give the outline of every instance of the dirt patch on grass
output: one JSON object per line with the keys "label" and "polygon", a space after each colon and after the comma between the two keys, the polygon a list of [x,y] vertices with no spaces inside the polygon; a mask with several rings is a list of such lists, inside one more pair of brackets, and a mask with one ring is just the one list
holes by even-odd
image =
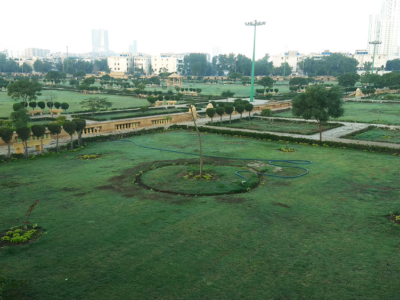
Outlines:
{"label": "dirt patch on grass", "polygon": [[1,186],[7,188],[13,188],[18,187],[22,185],[23,185],[23,183],[15,181],[9,181],[1,183]]}
{"label": "dirt patch on grass", "polygon": [[63,187],[61,190],[61,191],[66,192],[72,192],[77,191],[79,190],[75,188]]}
{"label": "dirt patch on grass", "polygon": [[290,208],[290,206],[289,205],[277,202],[273,202],[271,203],[275,206],[278,206],[286,208]]}
{"label": "dirt patch on grass", "polygon": [[400,214],[397,213],[395,214],[386,215],[385,218],[386,218],[392,222],[396,224],[400,225]]}
{"label": "dirt patch on grass", "polygon": [[81,192],[83,193],[79,193],[72,195],[76,197],[81,197],[86,195],[88,193],[86,192]]}
{"label": "dirt patch on grass", "polygon": [[219,203],[223,203],[238,204],[243,203],[248,200],[247,199],[242,197],[230,197],[223,196],[219,197],[216,197],[216,201]]}

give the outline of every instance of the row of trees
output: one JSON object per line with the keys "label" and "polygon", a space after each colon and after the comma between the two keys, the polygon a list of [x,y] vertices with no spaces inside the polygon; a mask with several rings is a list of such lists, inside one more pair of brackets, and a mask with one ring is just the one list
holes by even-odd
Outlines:
{"label": "row of trees", "polygon": [[400,85],[400,72],[394,72],[383,74],[384,75],[372,74],[367,72],[361,76],[355,73],[348,73],[338,76],[338,82],[340,86],[347,87],[354,87],[356,82],[360,82],[364,85],[373,85],[378,88],[389,87],[395,87]]}
{"label": "row of trees", "polygon": [[242,115],[244,111],[245,111],[249,112],[249,121],[250,119],[250,113],[253,110],[254,106],[249,102],[245,100],[239,99],[235,99],[232,106],[230,103],[227,104],[223,102],[218,102],[218,104],[214,101],[210,102],[212,103],[214,107],[206,109],[206,113],[209,118],[210,116],[211,122],[212,125],[213,123],[213,119],[216,114],[221,117],[220,118],[220,125],[222,125],[222,117],[224,114],[228,114],[230,118],[229,121],[231,124],[231,116],[234,111],[235,111],[240,114],[240,120],[242,120]]}

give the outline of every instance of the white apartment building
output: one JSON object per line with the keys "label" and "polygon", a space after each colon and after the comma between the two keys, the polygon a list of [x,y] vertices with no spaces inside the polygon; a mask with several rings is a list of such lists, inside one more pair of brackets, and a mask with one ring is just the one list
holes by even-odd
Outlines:
{"label": "white apartment building", "polygon": [[30,59],[35,58],[33,57],[39,58],[43,58],[47,56],[50,52],[50,51],[45,49],[31,48],[27,48],[29,49],[25,49],[25,58]]}
{"label": "white apartment building", "polygon": [[141,53],[136,53],[134,56],[134,63],[135,71],[141,72],[138,70],[143,70],[143,71],[145,74],[146,75],[150,74],[151,62],[151,56],[147,54]]}
{"label": "white apartment building", "polygon": [[133,58],[131,53],[122,53],[118,56],[113,56],[107,57],[107,64],[111,72],[115,72],[126,73],[133,71]]}
{"label": "white apartment building", "polygon": [[271,58],[274,67],[279,67],[286,62],[292,68],[292,72],[297,72],[298,68],[298,64],[300,57],[300,53],[297,51],[288,51],[288,52],[272,56]]}
{"label": "white apartment building", "polygon": [[165,56],[159,55],[161,56],[155,56],[151,58],[151,63],[152,69],[154,74],[157,75],[164,72],[175,73],[178,69],[178,64],[177,66],[178,59],[175,57],[169,56]]}
{"label": "white apartment building", "polygon": [[[399,44],[400,4],[400,0],[383,0],[382,4],[381,13],[378,15],[371,15],[369,21],[369,26],[368,43],[374,41],[378,41],[382,43],[376,47],[376,53],[381,54],[385,54],[388,59],[392,59],[399,54]],[[373,53],[373,45],[368,45],[368,52]]]}
{"label": "white apartment building", "polygon": [[[353,58],[357,60],[359,64],[358,63],[357,69],[362,70],[360,69],[364,69],[364,63],[370,62],[371,64],[373,61],[373,53],[371,53],[366,50],[355,50],[357,51],[353,54]],[[386,68],[387,58],[386,54],[376,54],[375,57],[374,65],[374,69],[381,68]]]}

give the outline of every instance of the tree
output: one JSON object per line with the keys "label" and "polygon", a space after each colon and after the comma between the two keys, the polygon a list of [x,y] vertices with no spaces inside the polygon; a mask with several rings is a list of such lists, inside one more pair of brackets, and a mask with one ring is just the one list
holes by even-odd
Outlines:
{"label": "tree", "polygon": [[222,106],[216,108],[216,115],[217,113],[220,117],[220,125],[222,125],[222,116],[224,115],[225,111],[224,107],[220,107]]}
{"label": "tree", "polygon": [[156,103],[157,98],[151,96],[146,98],[148,102],[152,105],[154,105],[155,101]]}
{"label": "tree", "polygon": [[45,126],[39,125],[33,125],[31,128],[32,132],[34,136],[41,139],[41,152],[43,155],[43,135],[44,135],[46,130]]}
{"label": "tree", "polygon": [[242,80],[240,79],[244,76],[239,72],[231,72],[228,76],[228,78],[234,81],[238,80]]}
{"label": "tree", "polygon": [[76,125],[76,131],[78,134],[78,146],[81,147],[82,145],[82,132],[84,128],[85,130],[86,125],[86,121],[87,120],[83,119],[76,118],[72,120]]}
{"label": "tree", "polygon": [[268,87],[272,87],[274,83],[273,79],[270,77],[266,77],[268,76],[264,77],[259,80],[258,80],[257,84],[263,86],[264,88],[264,92],[265,94],[265,89]]}
{"label": "tree", "polygon": [[244,105],[246,111],[249,112],[249,122],[250,120],[250,114],[254,107],[253,104],[249,103],[246,103],[245,106]]}
{"label": "tree", "polygon": [[292,101],[292,111],[293,115],[307,119],[316,119],[319,125],[320,139],[322,141],[322,122],[327,122],[330,117],[338,118],[344,114],[342,94],[341,88],[339,86],[335,86],[328,90],[323,85],[316,85],[308,88],[306,92],[295,97]]}
{"label": "tree", "polygon": [[65,110],[66,113],[69,107],[69,104],[65,102],[61,103],[61,109]]}
{"label": "tree", "polygon": [[25,151],[25,158],[29,157],[28,156],[28,149],[27,140],[29,139],[31,132],[31,130],[27,127],[20,127],[16,129],[17,134],[19,139],[21,139],[23,143]]}
{"label": "tree", "polygon": [[11,157],[10,145],[11,139],[12,141],[14,131],[10,128],[6,127],[2,127],[1,129],[0,127],[0,137],[8,146],[8,157]]}
{"label": "tree", "polygon": [[83,108],[87,108],[92,112],[92,116],[95,114],[93,113],[102,109],[107,109],[111,107],[112,106],[112,102],[107,101],[107,98],[94,97],[90,97],[80,102],[81,107]]}
{"label": "tree", "polygon": [[197,53],[192,53],[190,54],[185,56],[184,59],[184,66],[185,70],[188,70],[190,74],[194,76],[198,76],[205,75],[205,73],[207,69],[207,59],[205,54]]}
{"label": "tree", "polygon": [[356,82],[359,81],[361,77],[356,73],[347,73],[343,74],[338,77],[338,84],[344,87],[354,87]]}
{"label": "tree", "polygon": [[75,133],[76,129],[76,123],[75,123],[71,121],[67,120],[68,121],[65,121],[63,125],[63,129],[70,135],[71,141],[71,150],[73,150],[73,134]]}
{"label": "tree", "polygon": [[143,113],[149,110],[148,106],[143,106],[139,108],[142,113]]}
{"label": "tree", "polygon": [[387,71],[400,71],[400,59],[393,59],[395,60],[391,60],[387,61],[386,68]]}
{"label": "tree", "polygon": [[242,84],[245,85],[250,83],[251,81],[252,80],[248,77],[243,76],[241,79]]}
{"label": "tree", "polygon": [[211,118],[211,124],[213,124],[213,117],[214,117],[216,113],[216,109],[214,108],[210,108],[206,109],[206,112],[207,116]]}
{"label": "tree", "polygon": [[51,123],[47,125],[48,130],[49,130],[52,135],[56,135],[57,136],[56,141],[56,150],[58,153],[58,144],[59,138],[58,136],[61,132],[61,125],[60,125],[56,123]]}
{"label": "tree", "polygon": [[285,67],[285,63],[282,63],[281,66],[273,68],[272,73],[277,76],[283,76],[285,73],[285,76],[289,76],[292,72],[292,70],[291,66],[287,63],[286,64],[286,69]]}
{"label": "tree", "polygon": [[279,92],[279,89],[275,88],[274,91],[276,94]]}
{"label": "tree", "polygon": [[15,100],[22,99],[25,108],[27,105],[27,101],[37,100],[37,97],[41,95],[40,91],[42,90],[42,86],[37,82],[32,82],[26,79],[22,79],[8,85],[7,89],[8,93],[8,97],[9,96]]}
{"label": "tree", "polygon": [[223,91],[221,94],[222,97],[226,98],[233,97],[235,93],[230,91],[231,90],[226,90],[228,91]]}
{"label": "tree", "polygon": [[24,108],[23,104],[19,103],[14,103],[13,106],[13,110],[14,112]]}
{"label": "tree", "polygon": [[261,116],[267,117],[271,117],[272,115],[272,110],[270,109],[263,109],[261,112]]}
{"label": "tree", "polygon": [[61,105],[61,103],[59,102],[54,102],[54,107],[57,109],[59,109]]}
{"label": "tree", "polygon": [[56,71],[50,71],[46,74],[45,79],[47,80],[55,83],[56,84],[60,83],[61,79],[61,75],[60,72]]}
{"label": "tree", "polygon": [[21,72],[24,73],[32,73],[32,69],[33,70],[31,66],[28,64],[24,62],[22,66],[22,68]]}
{"label": "tree", "polygon": [[372,62],[365,62],[363,65],[364,69],[366,72],[370,72],[372,67]]}
{"label": "tree", "polygon": [[18,128],[27,127],[27,125],[30,120],[30,118],[28,114],[27,115],[27,110],[23,108],[20,109],[10,114],[10,119],[12,122],[14,128]]}
{"label": "tree", "polygon": [[231,123],[231,116],[234,110],[234,107],[231,105],[226,105],[224,109],[225,109],[225,113],[229,115],[230,119],[229,120],[230,125]]}
{"label": "tree", "polygon": [[32,102],[29,102],[29,106],[34,110],[37,105],[38,104],[34,101],[30,101]]}
{"label": "tree", "polygon": [[238,104],[240,105],[235,106],[235,110],[240,114],[240,122],[242,119],[242,113],[244,112],[245,108],[246,107],[242,104]]}
{"label": "tree", "polygon": [[43,101],[39,101],[37,104],[39,108],[43,109],[42,110],[46,107],[46,103]]}

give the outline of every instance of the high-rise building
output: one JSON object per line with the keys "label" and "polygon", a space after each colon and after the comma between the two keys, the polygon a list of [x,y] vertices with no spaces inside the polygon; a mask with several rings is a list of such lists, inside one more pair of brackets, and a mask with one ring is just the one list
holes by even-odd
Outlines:
{"label": "high-rise building", "polygon": [[30,59],[34,58],[32,57],[42,58],[46,57],[50,52],[49,50],[34,48],[27,48],[29,49],[25,49],[25,58]]}
{"label": "high-rise building", "polygon": [[129,52],[133,55],[135,55],[137,52],[137,42],[138,41],[134,40],[132,45],[129,46]]}
{"label": "high-rise building", "polygon": [[[384,54],[390,59],[395,56],[399,54],[399,36],[400,0],[383,0],[381,11],[380,15],[371,15],[369,19],[369,24],[368,43],[372,41],[378,41],[382,43],[376,47],[376,53],[380,54]],[[368,52],[373,53],[373,45],[368,45]]]}
{"label": "high-rise building", "polygon": [[221,53],[222,55],[222,48],[220,47],[213,47],[213,52],[212,57],[219,56]]}
{"label": "high-rise building", "polygon": [[92,52],[95,53],[108,53],[109,51],[108,31],[109,30],[99,29],[100,30],[93,29],[92,32]]}

